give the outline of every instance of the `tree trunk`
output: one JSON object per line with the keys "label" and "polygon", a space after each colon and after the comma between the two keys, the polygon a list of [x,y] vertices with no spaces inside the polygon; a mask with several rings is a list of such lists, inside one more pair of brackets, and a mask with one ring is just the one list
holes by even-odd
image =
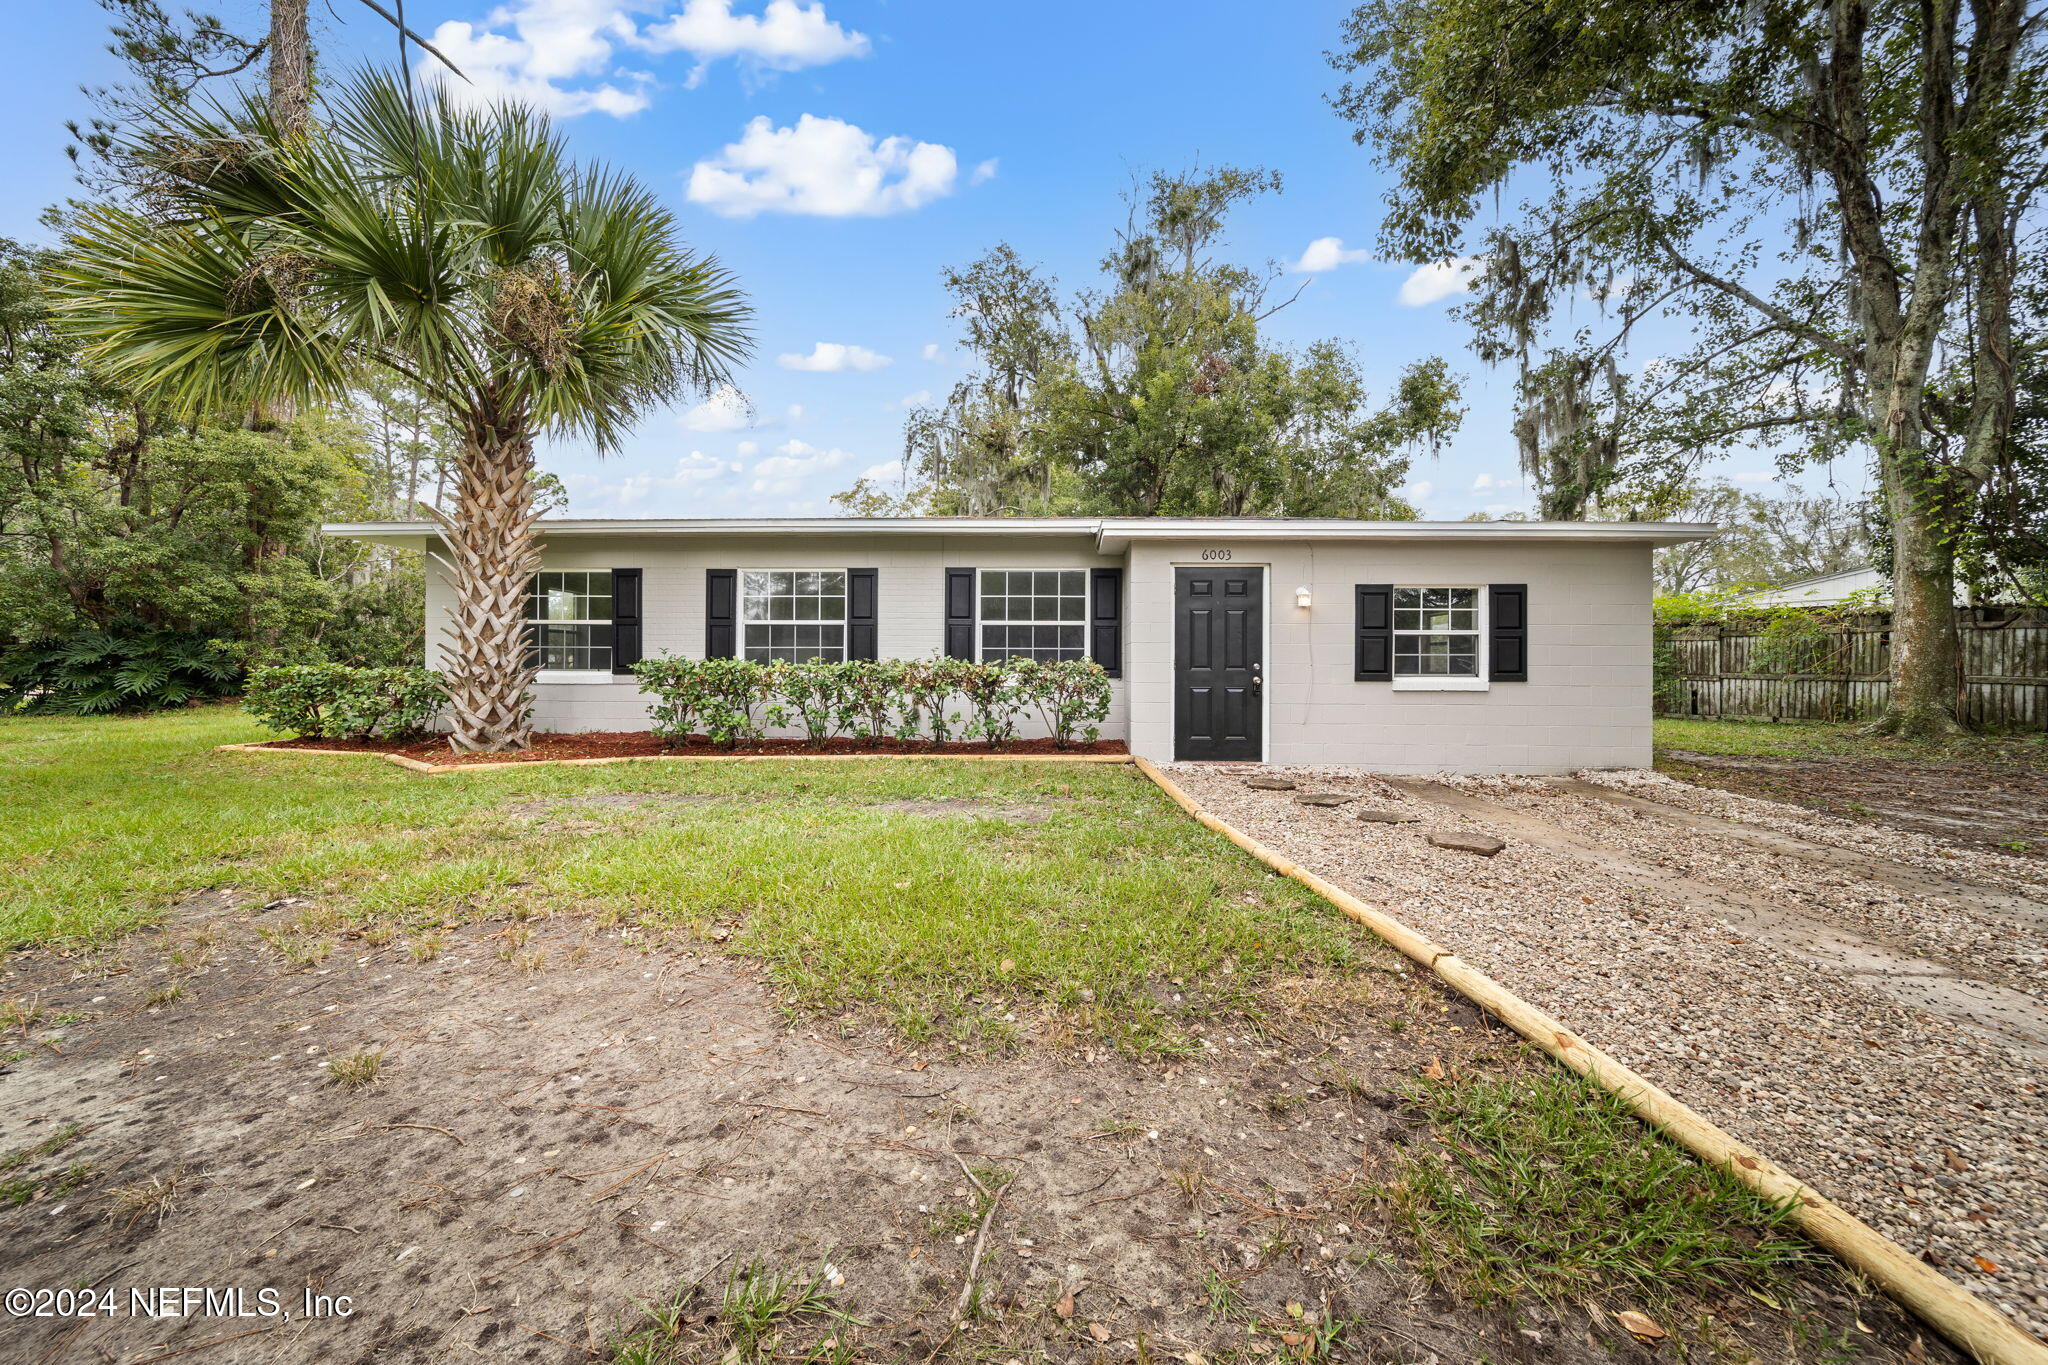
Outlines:
{"label": "tree trunk", "polygon": [[[1937,499],[1928,484],[1933,476],[1902,470],[1897,456],[1881,456],[1883,483],[1893,537],[1893,601],[1889,706],[1869,729],[1869,733],[1910,738],[1937,737],[1962,732],[1957,712],[1960,641],[1953,601],[1954,553],[1937,519]],[[1911,464],[1923,470],[1928,462],[1921,454]]]}
{"label": "tree trunk", "polygon": [[[288,134],[303,133],[311,124],[312,56],[308,24],[308,0],[271,0],[268,44],[268,104],[279,129]],[[244,428],[270,432],[294,420],[299,406],[293,397],[281,394],[257,394],[243,420]]]}
{"label": "tree trunk", "polygon": [[301,133],[311,121],[312,56],[308,25],[308,0],[271,0],[268,57],[269,101],[273,117],[285,133]]}
{"label": "tree trunk", "polygon": [[522,749],[530,742],[530,686],[535,672],[526,643],[525,604],[529,585],[540,564],[532,479],[532,443],[524,433],[468,432],[457,458],[457,487],[453,514],[432,507],[427,511],[441,526],[448,557],[436,556],[453,591],[449,637],[451,659],[444,672],[453,715],[452,746],[462,752]]}

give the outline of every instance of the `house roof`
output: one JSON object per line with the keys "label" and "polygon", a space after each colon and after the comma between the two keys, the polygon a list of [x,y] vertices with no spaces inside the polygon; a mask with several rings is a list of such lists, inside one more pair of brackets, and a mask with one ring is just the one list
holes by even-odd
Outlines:
{"label": "house roof", "polygon": [[[1666,545],[1706,539],[1717,533],[1713,524],[1656,522],[1502,521],[1472,522],[1376,521],[1327,518],[1216,518],[1192,517],[1114,518],[995,518],[933,517],[925,518],[834,518],[560,519],[540,521],[538,528],[544,537],[683,535],[818,536],[932,535],[951,536],[984,535],[1091,539],[1102,552],[1117,553],[1140,540],[1271,540],[1396,541],[1401,540],[1586,541]],[[321,528],[326,535],[417,548],[438,537],[438,527],[428,521],[330,523]]]}

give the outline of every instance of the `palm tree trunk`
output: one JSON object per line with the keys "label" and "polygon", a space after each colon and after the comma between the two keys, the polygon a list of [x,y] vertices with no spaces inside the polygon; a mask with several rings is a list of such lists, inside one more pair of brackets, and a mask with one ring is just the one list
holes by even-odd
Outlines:
{"label": "palm tree trunk", "polygon": [[271,0],[268,65],[269,103],[278,126],[288,134],[303,132],[311,121],[312,55],[308,23],[308,0]]}
{"label": "palm tree trunk", "polygon": [[453,717],[451,745],[460,752],[524,749],[530,741],[530,687],[535,672],[526,643],[525,604],[529,585],[540,564],[532,481],[532,443],[526,435],[486,431],[467,434],[456,461],[457,485],[454,510],[426,509],[441,526],[448,557],[436,556],[454,593],[448,634],[451,660],[444,671]]}

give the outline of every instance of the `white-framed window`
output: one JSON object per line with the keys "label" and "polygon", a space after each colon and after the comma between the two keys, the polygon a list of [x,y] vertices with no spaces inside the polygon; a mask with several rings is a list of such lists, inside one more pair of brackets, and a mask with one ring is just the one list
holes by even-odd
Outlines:
{"label": "white-framed window", "polygon": [[613,620],[612,575],[610,570],[568,570],[538,572],[529,590],[526,615],[530,644],[541,670],[551,672],[610,671],[613,666]]}
{"label": "white-framed window", "polygon": [[1049,661],[1087,658],[1087,619],[1088,571],[1084,569],[983,569],[979,571],[979,618],[980,658],[990,661],[1018,657]]}
{"label": "white-framed window", "polygon": [[816,659],[838,662],[846,658],[847,572],[839,570],[741,570],[742,657],[753,662],[801,662]]}
{"label": "white-framed window", "polygon": [[1395,586],[1393,593],[1393,673],[1397,686],[1405,679],[1416,685],[1484,687],[1483,656],[1482,591],[1474,586]]}

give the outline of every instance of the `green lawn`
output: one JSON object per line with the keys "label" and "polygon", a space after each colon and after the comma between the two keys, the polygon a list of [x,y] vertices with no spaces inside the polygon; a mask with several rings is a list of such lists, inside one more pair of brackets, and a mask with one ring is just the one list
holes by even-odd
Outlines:
{"label": "green lawn", "polygon": [[1674,749],[1706,754],[1768,758],[1853,757],[1904,763],[1977,763],[2028,766],[2048,766],[2048,736],[2028,733],[1977,734],[1946,741],[1913,741],[1868,737],[1862,733],[1862,723],[1728,719],[1658,718],[1654,723],[1654,742],[1659,754]]}
{"label": "green lawn", "polygon": [[[233,887],[244,904],[295,895],[307,901],[265,917],[275,942],[295,960],[314,960],[346,934],[431,945],[436,927],[480,917],[576,913],[646,932],[692,936],[762,960],[794,1009],[829,1012],[876,1006],[914,1039],[940,1032],[984,1046],[1005,1044],[1025,1012],[1050,1010],[1079,1037],[1106,1037],[1134,1052],[1186,1047],[1189,1017],[1257,1011],[1260,990],[1278,977],[1327,973],[1377,949],[1326,904],[1194,825],[1134,770],[1116,766],[879,761],[872,763],[625,764],[420,776],[370,758],[212,753],[212,745],[263,737],[235,708],[217,707],[144,718],[0,719],[0,792],[10,832],[0,860],[0,947],[102,944],[155,920],[188,896]],[[877,809],[880,801],[963,798],[1039,808],[1037,824]],[[616,808],[577,800],[617,792],[714,797]]]}

